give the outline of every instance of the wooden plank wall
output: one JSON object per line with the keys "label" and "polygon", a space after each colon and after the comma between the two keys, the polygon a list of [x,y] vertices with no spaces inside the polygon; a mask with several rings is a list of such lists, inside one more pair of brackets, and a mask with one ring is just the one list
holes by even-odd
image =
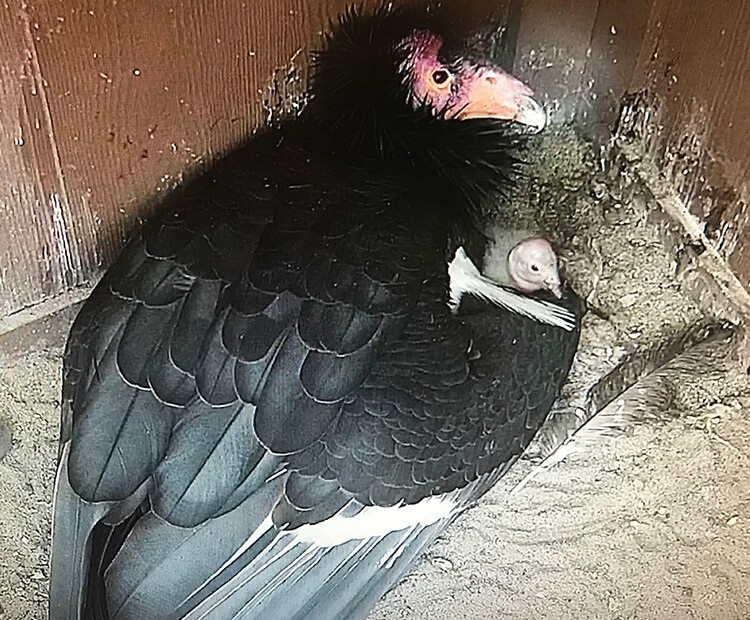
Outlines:
{"label": "wooden plank wall", "polygon": [[[139,218],[144,217],[160,192],[178,182],[182,173],[221,152],[251,132],[276,106],[294,106],[304,78],[305,53],[316,46],[325,23],[348,4],[348,0],[129,0],[61,0],[35,3],[9,0],[0,7],[0,216],[0,318],[93,279],[111,260]],[[750,282],[750,244],[737,244],[738,233],[747,229],[741,190],[750,156],[750,129],[747,31],[750,27],[750,8],[744,0],[720,0],[707,11],[705,5],[684,0],[457,0],[433,3],[463,23],[486,23],[485,15],[508,21],[518,42],[515,67],[547,101],[556,120],[608,128],[614,122],[624,92],[644,89],[658,94],[664,115],[662,151],[684,140],[688,123],[702,110],[701,164],[711,178],[721,175],[723,206],[695,212],[719,229],[734,217],[735,242],[726,244],[728,256],[746,283]],[[706,195],[707,188],[695,186],[692,197]]]}
{"label": "wooden plank wall", "polygon": [[313,3],[300,0],[187,0],[176,2],[93,0],[85,3],[75,0],[29,4],[22,0],[9,0],[0,10],[0,142],[0,206],[6,225],[0,228],[0,317],[88,280],[110,261],[151,197],[177,180],[182,172],[247,135],[263,119],[262,90],[278,67],[287,67],[300,49],[308,46],[325,21],[345,5],[345,0],[329,0]]}

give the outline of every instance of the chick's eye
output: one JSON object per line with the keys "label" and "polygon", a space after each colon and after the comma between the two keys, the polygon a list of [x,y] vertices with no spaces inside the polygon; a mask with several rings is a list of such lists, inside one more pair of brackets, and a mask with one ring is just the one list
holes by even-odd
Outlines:
{"label": "chick's eye", "polygon": [[435,84],[440,85],[446,83],[450,76],[449,72],[442,69],[440,69],[433,72],[431,76],[432,80]]}
{"label": "chick's eye", "polygon": [[534,264],[531,264],[530,267],[531,271],[535,272],[539,272],[540,269],[539,269],[538,265]]}

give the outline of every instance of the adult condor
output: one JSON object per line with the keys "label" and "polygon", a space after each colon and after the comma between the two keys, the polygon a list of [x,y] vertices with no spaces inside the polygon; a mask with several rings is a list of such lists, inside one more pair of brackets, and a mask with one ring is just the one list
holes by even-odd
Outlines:
{"label": "adult condor", "polygon": [[84,305],[71,330],[65,354],[61,448],[55,494],[50,595],[51,620],[290,619],[328,620],[361,618],[458,512],[486,491],[522,452],[544,419],[571,364],[578,333],[578,303],[573,293],[528,295],[486,280],[458,244],[483,248],[480,213],[507,188],[516,162],[517,122],[540,125],[543,116],[526,87],[469,48],[462,54],[417,15],[385,6],[370,13],[350,9],[333,28],[315,62],[307,109],[297,118],[265,130],[164,200],[157,217],[136,234]]}

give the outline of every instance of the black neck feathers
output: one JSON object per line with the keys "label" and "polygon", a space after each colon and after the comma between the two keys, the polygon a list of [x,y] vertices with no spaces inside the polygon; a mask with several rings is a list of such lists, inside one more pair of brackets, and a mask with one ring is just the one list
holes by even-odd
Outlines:
{"label": "black neck feathers", "polygon": [[311,80],[311,99],[304,116],[326,131],[334,147],[357,161],[387,163],[429,185],[430,189],[453,200],[454,206],[474,221],[489,201],[495,200],[511,186],[519,164],[518,153],[523,141],[515,123],[492,119],[455,120],[413,101],[403,42],[416,30],[430,29],[429,16],[384,5],[369,14],[352,8],[342,15],[326,37],[323,50],[316,53]]}

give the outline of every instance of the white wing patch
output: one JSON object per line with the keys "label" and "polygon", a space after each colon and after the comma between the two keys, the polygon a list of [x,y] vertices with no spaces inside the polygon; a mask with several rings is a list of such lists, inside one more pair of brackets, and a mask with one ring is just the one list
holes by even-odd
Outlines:
{"label": "white wing patch", "polygon": [[457,312],[463,294],[472,294],[505,309],[540,322],[571,331],[575,328],[576,322],[574,314],[565,308],[557,304],[532,298],[500,285],[482,275],[466,253],[463,247],[458,247],[454,259],[448,264],[448,270],[450,281],[450,297],[449,306],[453,312]]}
{"label": "white wing patch", "polygon": [[[350,543],[355,545],[348,554],[334,564],[325,564],[326,579],[315,587],[323,586],[330,579],[342,579],[338,572],[351,570],[360,561],[373,561],[381,569],[390,569],[424,528],[442,521],[446,524],[457,513],[466,506],[465,496],[474,487],[471,483],[468,487],[439,496],[428,497],[413,505],[398,505],[391,507],[364,506],[353,500],[332,517],[316,524],[307,524],[291,530],[281,530],[253,561],[243,567],[216,590],[183,616],[183,620],[217,620],[225,618],[257,617],[257,610],[275,595],[277,589],[304,579],[320,563],[330,562],[328,554],[339,545]],[[253,579],[260,577],[274,565],[278,571],[257,588],[253,587]],[[386,536],[395,532],[404,532],[399,538],[383,547],[379,547]],[[237,608],[232,599],[241,600],[245,594],[247,598],[241,602],[242,608]],[[237,557],[246,545],[231,557]]]}
{"label": "white wing patch", "polygon": [[347,508],[352,508],[356,504],[354,500],[331,518],[315,524],[305,524],[291,531],[299,541],[308,542],[320,547],[331,547],[354,540],[385,536],[393,532],[418,527],[425,527],[452,516],[461,506],[458,491],[443,495],[428,497],[414,504],[409,505],[401,504],[390,507],[369,506],[361,508],[353,515],[347,514]]}

